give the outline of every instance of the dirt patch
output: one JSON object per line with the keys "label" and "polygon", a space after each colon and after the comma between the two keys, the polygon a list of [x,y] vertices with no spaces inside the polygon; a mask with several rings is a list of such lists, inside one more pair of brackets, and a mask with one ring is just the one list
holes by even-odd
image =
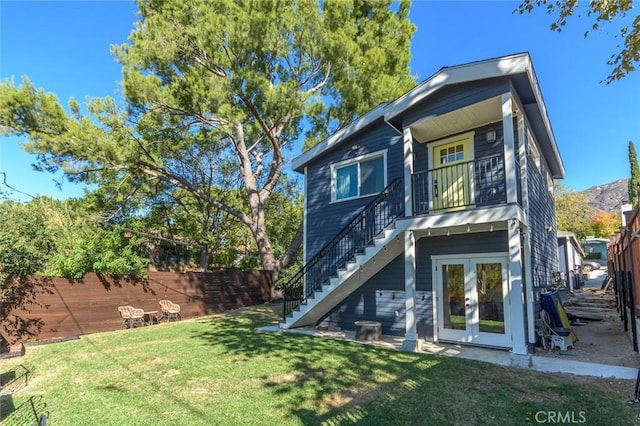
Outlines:
{"label": "dirt patch", "polygon": [[536,355],[611,365],[636,368],[640,368],[640,356],[633,348],[630,331],[625,331],[625,327],[616,308],[615,297],[612,291],[601,291],[598,287],[586,287],[568,297],[565,308],[568,312],[587,312],[592,315],[601,317],[602,321],[594,321],[580,320],[585,325],[574,325],[573,329],[578,339],[574,344],[574,348],[564,352],[556,348],[548,351],[539,349]]}
{"label": "dirt patch", "polygon": [[588,321],[586,325],[573,327],[575,333],[579,340],[574,343],[574,348],[561,353],[557,348],[549,351],[541,350],[535,354],[538,355],[611,365],[637,368],[640,367],[640,355],[633,350],[632,343],[624,330],[624,326],[614,309],[614,313],[603,317],[603,321]]}

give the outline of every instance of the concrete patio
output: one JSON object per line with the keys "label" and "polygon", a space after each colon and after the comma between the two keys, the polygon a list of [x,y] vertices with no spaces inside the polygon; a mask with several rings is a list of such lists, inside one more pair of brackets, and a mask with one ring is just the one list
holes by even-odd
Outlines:
{"label": "concrete patio", "polygon": [[[527,368],[533,370],[554,373],[565,373],[586,376],[632,380],[636,380],[640,366],[640,354],[634,352],[614,307],[610,313],[606,315],[602,323],[574,328],[578,338],[574,348],[561,352],[556,349],[548,351],[538,348]],[[509,352],[505,350],[468,346],[450,343],[422,342],[422,352],[438,355],[476,360],[506,366],[516,366]],[[356,342],[355,333],[351,331],[319,330],[314,327],[305,327],[283,330],[276,326],[261,327],[259,331],[295,333]],[[364,342],[358,340],[358,343],[375,345],[401,350],[404,337],[383,335],[381,340]],[[606,275],[605,269],[589,273],[584,289],[599,289]],[[608,326],[606,330],[606,341],[602,340],[603,325]],[[599,354],[595,354],[597,348]]]}

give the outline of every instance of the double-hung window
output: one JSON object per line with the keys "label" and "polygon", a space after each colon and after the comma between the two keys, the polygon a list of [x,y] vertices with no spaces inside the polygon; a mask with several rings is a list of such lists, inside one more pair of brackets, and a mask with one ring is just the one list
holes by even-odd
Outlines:
{"label": "double-hung window", "polygon": [[380,152],[369,155],[360,157],[333,165],[332,168],[332,185],[333,201],[338,201],[366,196],[376,194],[383,190],[386,185],[386,152]]}

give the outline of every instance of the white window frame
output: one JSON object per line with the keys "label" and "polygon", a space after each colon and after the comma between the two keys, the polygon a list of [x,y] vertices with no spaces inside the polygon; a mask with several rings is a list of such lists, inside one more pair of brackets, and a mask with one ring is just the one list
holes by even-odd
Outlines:
{"label": "white window frame", "polygon": [[381,190],[385,188],[388,185],[387,180],[387,149],[378,151],[339,162],[331,165],[331,202],[333,203],[346,201],[378,195],[378,193],[364,195],[360,195],[360,189],[361,185],[360,178],[360,173],[358,169],[358,184],[357,182],[358,195],[351,197],[337,199],[337,169],[367,161],[377,158],[383,158],[383,186]]}
{"label": "white window frame", "polygon": [[549,172],[546,173],[547,187],[549,192],[552,196],[554,193],[554,181]]}
{"label": "white window frame", "polygon": [[473,130],[468,132],[452,136],[447,137],[427,144],[428,152],[428,169],[430,170],[439,167],[443,167],[443,165],[435,164],[436,150],[440,146],[449,144],[457,141],[468,140],[469,146],[469,159],[463,161],[474,161],[475,153],[474,145],[475,141],[475,130]]}
{"label": "white window frame", "polygon": [[537,143],[530,130],[527,126],[527,153],[529,157],[530,157],[537,168],[540,173],[541,171],[541,159],[540,152],[537,146]]}

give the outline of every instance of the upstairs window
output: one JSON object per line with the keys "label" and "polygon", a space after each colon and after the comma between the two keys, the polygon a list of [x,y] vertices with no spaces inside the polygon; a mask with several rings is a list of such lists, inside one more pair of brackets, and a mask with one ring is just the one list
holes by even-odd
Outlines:
{"label": "upstairs window", "polygon": [[539,171],[541,170],[541,161],[540,154],[537,147],[535,140],[529,129],[527,129],[528,143],[528,154],[531,159],[536,166]]}
{"label": "upstairs window", "polygon": [[382,152],[360,157],[340,163],[332,166],[332,187],[333,201],[338,201],[377,194],[385,188],[386,184],[386,152]]}
{"label": "upstairs window", "polygon": [[465,140],[460,142],[456,142],[438,149],[439,155],[439,165],[443,165],[463,161],[465,158],[465,146],[464,142],[466,142]]}
{"label": "upstairs window", "polygon": [[552,196],[554,193],[554,183],[553,179],[549,173],[547,173],[546,176],[547,180],[547,184],[548,190]]}

